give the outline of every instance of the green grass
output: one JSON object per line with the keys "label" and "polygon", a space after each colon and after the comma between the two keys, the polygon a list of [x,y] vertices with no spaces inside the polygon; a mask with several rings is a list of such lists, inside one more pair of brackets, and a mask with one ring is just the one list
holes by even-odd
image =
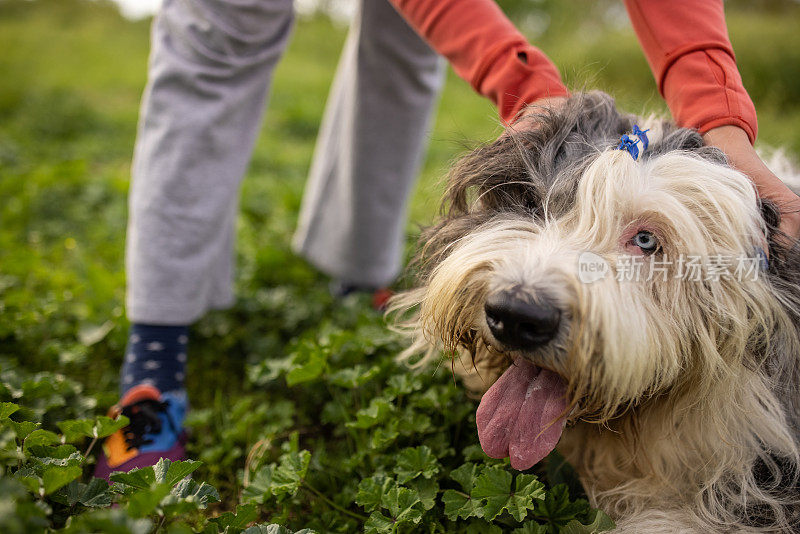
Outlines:
{"label": "green grass", "polygon": [[[141,91],[145,83],[149,23],[124,21],[109,3],[74,0],[0,0],[0,203],[0,371],[26,377],[44,371],[63,374],[74,380],[82,401],[67,405],[65,418],[100,414],[116,400],[117,374],[125,342],[123,253],[129,168]],[[259,440],[285,441],[292,431],[299,431],[301,445],[322,444],[313,432],[326,395],[285,386],[285,370],[272,372],[268,366],[297,356],[298,339],[316,343],[332,332],[353,329],[363,333],[351,341],[364,352],[377,351],[385,366],[399,346],[392,341],[375,349],[365,338],[382,332],[381,320],[362,302],[334,303],[326,293],[324,278],[292,254],[289,247],[320,116],[346,31],[325,17],[300,19],[285,58],[278,68],[261,135],[244,183],[238,229],[237,305],[232,310],[210,314],[194,327],[187,386],[196,412],[190,453],[205,462],[195,475],[217,486],[223,501],[214,511],[229,510],[238,501],[246,453]],[[730,30],[744,80],[759,108],[761,141],[800,152],[800,5],[789,3],[770,11],[735,2],[729,9]],[[572,26],[557,23],[536,40],[554,59],[572,86],[604,89],[616,96],[621,107],[633,111],[665,111],[630,28],[581,19]],[[408,230],[410,238],[435,215],[447,166],[464,148],[496,137],[501,131],[493,108],[450,72],[432,133],[430,147],[411,206]],[[58,415],[51,406],[36,412],[51,428]],[[281,402],[300,393],[311,395],[293,408]],[[319,450],[311,469],[325,464],[325,451]],[[263,511],[261,519],[280,516],[280,507]],[[272,461],[282,454],[278,445],[267,454]],[[447,383],[446,373],[439,373],[436,388]],[[453,403],[472,402],[448,392]],[[302,524],[298,517],[283,517],[296,527]],[[11,392],[0,385],[0,401]],[[432,429],[427,439],[444,439]],[[269,413],[295,409],[295,420],[286,413]],[[25,405],[26,396],[12,398]]]}

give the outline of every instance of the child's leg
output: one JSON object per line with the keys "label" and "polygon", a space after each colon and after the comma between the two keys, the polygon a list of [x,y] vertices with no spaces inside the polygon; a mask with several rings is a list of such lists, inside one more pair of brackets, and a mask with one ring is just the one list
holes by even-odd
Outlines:
{"label": "child's leg", "polygon": [[386,0],[364,0],[351,28],[328,100],[304,197],[294,248],[322,271],[346,283],[366,288],[384,287],[393,281],[401,267],[406,205],[428,138],[428,127],[442,81],[443,64],[438,56],[425,44]]}
{"label": "child's leg", "polygon": [[293,19],[292,0],[239,0],[230,3],[205,0],[166,0],[153,25],[148,82],[143,99],[133,163],[126,259],[128,316],[132,323],[121,378],[122,401],[111,412],[128,416],[131,425],[107,439],[97,469],[98,476],[155,463],[160,456],[175,459],[183,457],[182,426],[188,402],[183,388],[188,340],[187,326],[209,309],[227,306],[232,302],[233,243],[239,184],[245,171],[259,127],[272,72],[287,43]]}

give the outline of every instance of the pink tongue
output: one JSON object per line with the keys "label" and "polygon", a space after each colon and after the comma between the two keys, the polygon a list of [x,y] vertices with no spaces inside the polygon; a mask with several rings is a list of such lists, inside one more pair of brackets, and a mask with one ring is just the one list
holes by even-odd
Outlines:
{"label": "pink tongue", "polygon": [[510,457],[512,467],[519,470],[528,469],[541,460],[554,449],[562,433],[566,403],[566,389],[563,380],[555,373],[540,368],[520,357],[492,386],[483,396],[476,414],[479,439],[485,453],[492,458]]}

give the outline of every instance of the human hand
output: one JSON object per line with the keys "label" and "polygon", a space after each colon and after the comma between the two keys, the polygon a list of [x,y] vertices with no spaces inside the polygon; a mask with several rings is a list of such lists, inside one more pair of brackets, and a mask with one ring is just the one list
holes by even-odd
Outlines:
{"label": "human hand", "polygon": [[562,96],[556,96],[554,97],[547,97],[539,99],[532,103],[527,105],[521,112],[514,122],[508,125],[500,136],[500,138],[505,137],[510,132],[528,129],[535,129],[537,125],[536,121],[526,120],[527,117],[543,113],[547,110],[553,110],[563,105],[568,99],[568,97]]}
{"label": "human hand", "polygon": [[780,210],[780,222],[779,229],[785,234],[795,240],[800,238],[800,198],[785,185],[764,163],[753,148],[745,131],[738,127],[730,125],[726,125],[709,130],[703,136],[706,145],[714,146],[722,150],[727,156],[731,165],[747,175],[753,182],[760,197],[774,202]]}
{"label": "human hand", "polygon": [[555,110],[567,103],[568,97],[564,96],[555,96],[553,97],[547,97],[539,99],[525,107],[517,120],[517,122],[529,115],[534,115],[540,113],[545,110]]}

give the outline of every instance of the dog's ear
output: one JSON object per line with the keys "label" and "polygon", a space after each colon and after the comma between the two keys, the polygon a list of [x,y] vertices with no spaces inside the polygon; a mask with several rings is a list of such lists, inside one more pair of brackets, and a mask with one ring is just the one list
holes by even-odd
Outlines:
{"label": "dog's ear", "polygon": [[760,209],[762,217],[763,218],[768,231],[771,235],[773,231],[777,229],[780,222],[780,212],[776,204],[770,200],[766,199],[762,199],[760,202]]}
{"label": "dog's ear", "polygon": [[450,174],[443,212],[450,217],[457,217],[478,210],[519,214],[523,216],[541,217],[545,196],[550,212],[557,214],[572,208],[579,178],[597,153],[619,142],[620,135],[631,130],[634,117],[619,113],[612,97],[599,91],[577,93],[561,106],[555,109],[532,107],[498,139],[473,151],[458,162]]}
{"label": "dog's ear", "polygon": [[768,246],[768,274],[771,283],[787,310],[800,328],[800,241],[795,237],[786,235],[779,227],[781,218],[780,207],[770,200],[763,198],[760,202],[761,213],[766,227]]}
{"label": "dog's ear", "polygon": [[448,178],[448,186],[442,209],[443,214],[449,218],[458,217],[478,211],[497,212],[516,212],[523,215],[534,212],[541,203],[544,192],[543,185],[532,170],[531,162],[539,150],[541,142],[528,132],[522,131],[508,133],[491,143],[478,148],[460,159],[452,169]]}

